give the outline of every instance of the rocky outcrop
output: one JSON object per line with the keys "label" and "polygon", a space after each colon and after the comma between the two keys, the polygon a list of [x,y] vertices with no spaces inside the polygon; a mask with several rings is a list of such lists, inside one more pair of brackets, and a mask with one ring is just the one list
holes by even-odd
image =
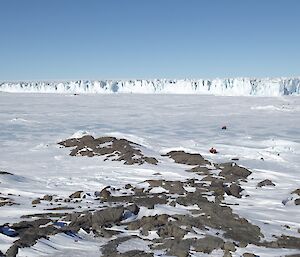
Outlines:
{"label": "rocky outcrop", "polygon": [[262,181],[257,184],[257,187],[271,186],[275,186],[275,185],[271,180],[267,179],[266,179]]}
{"label": "rocky outcrop", "polygon": [[136,164],[140,165],[146,163],[155,165],[159,162],[153,157],[148,157],[144,155],[140,149],[138,149],[139,145],[125,139],[118,139],[114,137],[105,137],[95,138],[89,135],[86,135],[80,138],[73,138],[57,143],[65,147],[70,147],[74,148],[69,155],[74,156],[86,156],[90,157],[97,156],[106,156],[106,158],[115,161],[124,161],[124,164],[131,165]]}
{"label": "rocky outcrop", "polygon": [[191,165],[203,165],[210,164],[210,162],[206,160],[199,154],[185,153],[187,152],[181,151],[172,151],[165,154],[162,156],[167,156],[171,158],[177,163]]}
{"label": "rocky outcrop", "polygon": [[[6,252],[6,256],[16,256],[20,248],[33,246],[41,238],[45,238],[60,233],[75,236],[81,229],[96,236],[108,239],[106,243],[100,247],[104,257],[123,257],[154,256],[155,250],[160,250],[170,256],[189,257],[192,251],[212,255],[214,250],[221,250],[224,256],[230,256],[239,248],[243,248],[250,244],[260,247],[279,249],[300,249],[300,238],[283,235],[271,241],[265,240],[260,227],[235,213],[228,202],[228,197],[236,197],[237,205],[241,198],[246,197],[242,187],[248,180],[252,172],[246,168],[240,166],[233,162],[217,164],[208,161],[199,154],[193,154],[182,151],[172,151],[163,156],[173,159],[177,163],[188,165],[186,171],[196,176],[185,180],[149,179],[137,184],[126,184],[122,186],[106,186],[93,193],[81,191],[77,191],[66,197],[54,195],[46,195],[33,200],[32,204],[42,206],[48,212],[22,216],[23,221],[12,224],[3,224],[0,228],[0,233],[16,238],[13,244]],[[127,164],[136,164],[151,163],[142,153],[138,145],[126,140],[106,137],[96,139],[90,136],[86,136],[78,139],[74,138],[59,143],[67,147],[74,147],[70,155],[91,156],[103,156],[112,160],[122,160]],[[119,251],[123,244],[130,240],[138,240],[145,246],[143,250],[139,249],[127,251]],[[80,209],[85,200],[97,203],[90,209]],[[264,180],[259,185],[263,186],[270,185],[270,181]],[[245,252],[244,256],[256,256]],[[291,193],[299,195],[297,189]],[[295,199],[296,205],[299,199]]]}

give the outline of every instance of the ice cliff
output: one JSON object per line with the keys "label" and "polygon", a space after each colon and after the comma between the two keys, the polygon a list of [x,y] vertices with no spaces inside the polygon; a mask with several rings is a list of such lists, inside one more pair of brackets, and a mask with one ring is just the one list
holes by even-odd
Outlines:
{"label": "ice cliff", "polygon": [[222,95],[245,96],[271,96],[296,95],[300,95],[300,77],[298,78],[265,78],[261,79],[255,78],[248,78],[210,79],[200,79],[194,80],[190,79],[180,80],[161,79],[145,80],[100,80],[86,81],[82,80],[76,81],[50,82],[0,82],[0,92],[21,93],[25,92],[36,93],[96,93],[100,94],[119,93],[155,94],[203,94]]}

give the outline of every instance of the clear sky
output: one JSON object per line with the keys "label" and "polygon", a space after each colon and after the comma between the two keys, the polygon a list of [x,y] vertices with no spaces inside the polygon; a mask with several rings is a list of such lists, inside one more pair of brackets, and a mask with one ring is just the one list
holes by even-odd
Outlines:
{"label": "clear sky", "polygon": [[0,0],[0,80],[98,79],[141,78],[204,78],[250,76],[264,77],[285,76],[300,76],[300,0],[102,0]]}

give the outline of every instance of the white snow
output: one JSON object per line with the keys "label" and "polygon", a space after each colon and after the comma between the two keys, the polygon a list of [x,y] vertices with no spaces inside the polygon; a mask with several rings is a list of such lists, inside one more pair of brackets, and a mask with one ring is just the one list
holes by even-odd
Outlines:
{"label": "white snow", "polygon": [[86,131],[80,130],[76,132],[69,137],[72,138],[80,138],[86,135],[90,135],[92,134]]}
{"label": "white snow", "polygon": [[[0,169],[16,175],[0,175],[0,196],[10,198],[21,205],[5,206],[0,209],[0,224],[19,221],[21,215],[34,213],[49,212],[43,209],[49,207],[45,201],[33,209],[31,201],[46,194],[53,194],[66,197],[79,189],[91,194],[109,185],[117,187],[128,183],[148,189],[149,183],[138,184],[147,179],[185,180],[191,178],[202,179],[199,175],[185,171],[192,166],[175,164],[173,160],[159,155],[171,149],[184,149],[189,152],[202,154],[205,158],[217,162],[230,161],[234,156],[240,159],[237,163],[253,170],[248,182],[241,185],[249,196],[238,199],[226,196],[227,203],[240,203],[231,207],[236,213],[263,228],[262,232],[269,240],[272,234],[300,235],[297,231],[300,227],[299,206],[295,206],[292,199],[285,206],[282,201],[292,196],[291,192],[300,187],[299,171],[300,167],[300,98],[288,96],[276,97],[221,97],[200,95],[137,95],[133,94],[83,95],[69,97],[63,94],[16,94],[0,93],[0,144],[2,148],[0,159]],[[96,137],[106,135],[128,138],[132,141],[141,144],[142,152],[159,160],[159,165],[124,165],[120,162],[104,161],[102,157],[85,158],[69,156],[70,148],[60,148],[56,143],[63,139],[85,135],[90,134]],[[36,249],[22,249],[23,256],[28,253],[37,255],[42,251],[49,251],[49,255],[65,256],[78,246],[78,253],[90,253],[86,247],[100,245],[87,236],[86,243],[78,244],[69,238],[56,236],[51,239],[58,251],[43,246],[43,241],[36,245]],[[142,208],[140,217],[165,213],[170,214],[176,213],[188,214],[191,210],[177,206],[157,205],[153,210]],[[257,188],[257,183],[265,179],[271,179],[277,186]],[[89,207],[99,206],[99,203],[87,198],[82,204],[81,212]],[[9,238],[0,236],[0,250],[5,251],[10,243]],[[264,256],[272,256],[268,249],[260,251],[253,249]],[[213,145],[220,153],[213,155],[208,151]],[[66,92],[64,83],[59,85],[57,92]],[[14,88],[1,84],[0,90]],[[288,106],[289,111],[280,111],[282,106]],[[275,106],[275,108],[256,108],[260,106]],[[149,84],[140,82],[140,89]],[[223,125],[227,125],[227,130],[220,130]],[[299,87],[295,86],[295,92],[299,94]],[[295,253],[291,249],[282,253]],[[295,82],[290,81],[287,85],[296,85]],[[192,192],[192,187],[185,188]],[[155,175],[158,171],[161,175]],[[289,229],[284,226],[289,225]]]}
{"label": "white snow", "polygon": [[168,190],[164,189],[165,188],[158,186],[160,187],[155,187],[150,190],[149,193],[154,194],[158,194],[168,192]]}
{"label": "white snow", "polygon": [[245,253],[251,253],[255,254],[259,256],[267,257],[282,256],[297,254],[300,254],[300,252],[299,250],[289,249],[273,249],[262,247],[258,247],[254,245],[250,244],[247,247],[243,248],[237,248],[237,251],[233,253],[232,254],[233,257],[239,257],[243,255]]}
{"label": "white snow", "polygon": [[33,247],[29,248],[21,248],[19,251],[18,256],[24,257],[33,256],[55,256],[59,257],[68,256],[76,257],[85,256],[95,257],[100,256],[101,253],[99,247],[109,240],[101,238],[96,238],[92,235],[88,234],[81,229],[78,234],[80,237],[75,238],[71,236],[64,234],[59,234],[49,237],[49,240],[43,238],[39,239],[37,243]]}
{"label": "white snow", "polygon": [[141,239],[135,238],[137,239],[130,239],[118,245],[117,250],[118,252],[123,253],[124,253],[133,249],[136,250],[145,251],[143,252],[148,252],[150,249],[148,245],[153,243],[150,242],[152,241],[148,241]]}
{"label": "white snow", "polygon": [[300,95],[300,78],[295,78],[242,78],[210,79],[199,79],[195,80],[187,79],[175,80],[165,79],[143,80],[113,80],[91,81],[85,81],[81,80],[77,81],[47,82],[38,81],[32,82],[4,82],[0,83],[0,91],[13,93],[18,92],[45,93],[70,93],[74,94],[91,93],[105,94],[116,93],[158,94],[203,94],[224,95],[247,96],[251,95],[262,96]]}

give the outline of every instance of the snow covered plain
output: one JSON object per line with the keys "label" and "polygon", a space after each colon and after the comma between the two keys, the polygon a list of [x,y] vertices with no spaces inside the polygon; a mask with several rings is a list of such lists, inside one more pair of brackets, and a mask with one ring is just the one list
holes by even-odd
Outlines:
{"label": "snow covered plain", "polygon": [[[272,97],[237,97],[194,95],[143,95],[127,94],[97,95],[0,93],[0,144],[2,149],[0,157],[0,170],[14,174],[0,174],[0,197],[8,198],[15,204],[0,206],[0,224],[19,222],[22,215],[26,215],[49,212],[48,208],[57,207],[62,203],[54,202],[52,206],[45,200],[33,207],[32,201],[47,194],[65,198],[75,191],[82,190],[87,195],[79,205],[72,202],[67,205],[76,208],[69,212],[98,209],[102,205],[92,196],[106,186],[123,187],[127,184],[143,187],[148,185],[138,183],[148,180],[159,179],[184,181],[191,178],[202,179],[200,175],[187,171],[188,165],[174,163],[174,160],[160,156],[172,150],[183,150],[190,153],[199,153],[205,158],[216,163],[229,162],[233,158],[240,158],[236,163],[253,171],[246,182],[241,182],[243,198],[238,198],[226,195],[224,201],[229,204],[233,211],[253,224],[259,226],[266,239],[271,240],[273,235],[284,235],[300,237],[300,205],[295,205],[294,200],[298,197],[293,191],[300,188],[300,98],[296,96]],[[70,149],[60,147],[57,143],[68,138],[79,137],[86,134],[99,137],[108,135],[127,139],[141,145],[143,154],[154,157],[159,161],[158,165],[125,165],[121,162],[111,161],[104,161],[102,157],[75,157],[69,155]],[[96,256],[100,256],[102,246],[109,240],[80,231],[78,235],[57,234],[47,239],[39,239],[37,244],[29,248],[21,248],[17,256]],[[246,248],[240,247],[231,256],[240,256],[245,252],[251,252],[261,256],[282,256],[300,253],[298,249],[277,249],[261,247],[249,244]],[[129,217],[129,219],[158,214],[187,214],[193,207],[158,205],[153,209],[141,208],[137,217]],[[158,236],[154,231],[143,239],[131,239],[118,245],[118,252],[125,252],[129,249],[149,250],[149,240]],[[15,239],[0,233],[0,251],[5,253]],[[196,253],[191,249],[192,256],[223,256],[223,250],[217,250],[210,254]],[[257,187],[257,183],[265,179],[270,179],[276,186]],[[220,152],[214,155],[207,151],[213,146]],[[153,193],[163,192],[164,188],[151,188]],[[155,256],[163,256],[163,251],[156,250]],[[227,125],[227,130],[220,130],[223,125]],[[133,231],[124,230],[125,236]],[[201,237],[196,231],[192,236]],[[193,191],[192,187],[186,190]]]}

